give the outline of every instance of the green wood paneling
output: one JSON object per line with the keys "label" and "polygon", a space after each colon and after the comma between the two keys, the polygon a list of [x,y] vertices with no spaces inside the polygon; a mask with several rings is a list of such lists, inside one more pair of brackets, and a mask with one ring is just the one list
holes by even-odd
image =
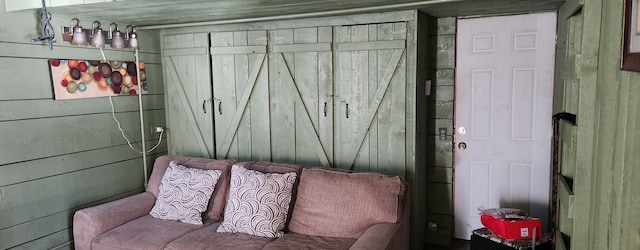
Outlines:
{"label": "green wood paneling", "polygon": [[[574,249],[640,249],[640,221],[636,213],[640,207],[640,197],[637,183],[640,179],[638,168],[640,157],[637,153],[640,138],[638,118],[640,102],[636,97],[640,92],[640,73],[620,70],[620,43],[622,31],[622,17],[623,1],[613,2],[599,0],[568,1],[560,9],[558,51],[565,53],[559,53],[557,70],[571,72],[564,75],[565,79],[556,79],[556,89],[557,97],[555,110],[564,110],[577,113],[578,126],[574,128],[563,127],[561,171],[570,178],[575,198],[573,210],[560,200],[560,237]],[[573,219],[568,219],[569,215],[573,215]]]}
{"label": "green wood paneling", "polygon": [[[99,49],[73,46],[58,39],[51,52],[45,44],[28,42],[29,38],[38,36],[39,21],[33,12],[5,13],[3,0],[0,4],[0,80],[4,85],[0,95],[0,197],[0,249],[71,249],[73,245],[71,234],[71,219],[76,209],[139,193],[143,188],[142,156],[128,148],[111,114],[111,106],[107,97],[59,101],[53,99],[47,59],[51,58],[78,59],[102,59]],[[164,95],[158,45],[142,40],[141,60],[145,61],[150,94],[143,97],[146,126],[164,126]],[[113,98],[116,114],[126,134],[136,148],[140,148],[140,132],[137,97],[121,96]],[[105,49],[105,57],[112,60],[134,60],[133,50]],[[67,25],[70,18],[56,15],[52,22],[54,28]],[[145,128],[148,146],[155,145],[158,135]],[[150,40],[156,40],[158,32],[146,31],[145,35]],[[154,153],[166,152],[166,146],[164,142]]]}
{"label": "green wood paneling", "polygon": [[[446,18],[433,18],[429,29],[430,33],[428,49],[436,53],[429,53],[429,79],[431,83],[430,94],[427,98],[427,129],[426,146],[425,150],[427,170],[427,191],[425,195],[427,202],[427,222],[438,224],[437,231],[426,229],[426,243],[434,245],[449,245],[453,230],[453,215],[452,211],[453,201],[453,161],[452,141],[454,132],[453,128],[454,78],[454,73],[456,18],[450,17]],[[447,128],[447,135],[444,141],[439,139],[439,128]]]}

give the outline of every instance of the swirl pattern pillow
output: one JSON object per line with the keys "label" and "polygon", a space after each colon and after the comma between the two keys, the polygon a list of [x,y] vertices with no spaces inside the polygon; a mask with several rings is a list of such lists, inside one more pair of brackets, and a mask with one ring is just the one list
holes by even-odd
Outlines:
{"label": "swirl pattern pillow", "polygon": [[263,173],[258,171],[250,170],[240,166],[234,165],[231,172],[231,180],[229,194],[224,214],[224,219],[218,228],[216,232],[241,233],[264,237],[280,237],[284,234],[282,230],[284,229],[291,200],[292,190],[297,174],[292,172],[283,174],[271,173]]}
{"label": "swirl pattern pillow", "polygon": [[152,217],[161,219],[172,220],[177,220],[181,222],[198,225],[202,225],[202,214],[206,209],[217,182],[221,174],[221,170],[208,170],[193,168],[188,168],[184,166],[175,164],[172,160],[163,175],[159,188],[159,193],[155,204],[150,213]]}

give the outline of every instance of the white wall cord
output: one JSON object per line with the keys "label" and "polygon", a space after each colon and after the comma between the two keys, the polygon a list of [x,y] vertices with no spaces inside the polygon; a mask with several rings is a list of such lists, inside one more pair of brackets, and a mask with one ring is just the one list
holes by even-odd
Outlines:
{"label": "white wall cord", "polygon": [[[117,118],[115,114],[115,109],[114,104],[112,98],[112,96],[109,96],[109,101],[111,106],[111,110],[112,116],[115,121],[117,125],[117,127],[121,133],[122,136],[126,141],[128,145],[132,150],[137,152],[141,154],[146,153],[144,151],[140,151],[134,148],[131,142],[127,137],[125,134],[124,130],[121,128],[121,124]],[[149,153],[156,149],[161,143],[163,134],[164,132],[164,128],[160,133],[158,141],[156,145],[146,152],[147,153]],[[106,61],[106,58],[104,52],[102,48],[100,48],[100,51],[102,55],[104,61]],[[142,134],[145,131],[141,131]],[[140,88],[143,86],[139,86]],[[141,142],[144,143],[146,142]]]}

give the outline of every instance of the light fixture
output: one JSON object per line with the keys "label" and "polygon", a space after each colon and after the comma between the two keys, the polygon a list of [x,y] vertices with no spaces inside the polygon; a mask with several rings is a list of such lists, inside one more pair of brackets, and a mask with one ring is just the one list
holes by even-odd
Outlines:
{"label": "light fixture", "polygon": [[101,29],[101,25],[99,21],[94,21],[92,24],[91,37],[90,41],[90,45],[99,48],[104,48],[105,46],[105,38],[103,34],[103,30]]}
{"label": "light fixture", "polygon": [[78,18],[72,18],[69,27],[63,26],[62,29],[62,40],[74,45],[86,46],[87,45],[98,48],[104,48],[106,44],[109,44],[111,48],[115,48],[119,49],[124,48],[131,48],[135,49],[139,48],[138,29],[135,25],[128,25],[124,34],[120,31],[116,23],[111,23],[107,34],[104,33],[108,31],[103,29],[100,22],[96,20],[92,24],[92,28],[83,29]]}
{"label": "light fixture", "polygon": [[[70,24],[70,28],[71,26],[73,31],[72,40],[69,42],[74,45],[87,45],[87,38],[86,34],[80,25],[80,20],[76,18],[72,18]],[[76,21],[76,25],[72,26],[74,20]]]}
{"label": "light fixture", "polygon": [[[111,41],[111,47],[114,48],[124,48],[125,46],[125,42],[123,36],[122,38],[122,34],[118,28],[116,23],[111,23],[109,26],[109,34]],[[115,29],[113,31],[112,29],[115,25]]]}
{"label": "light fixture", "polygon": [[139,46],[137,36],[137,31],[136,33],[137,27],[130,25],[129,24],[126,28],[126,33],[127,47],[136,49],[140,47]]}

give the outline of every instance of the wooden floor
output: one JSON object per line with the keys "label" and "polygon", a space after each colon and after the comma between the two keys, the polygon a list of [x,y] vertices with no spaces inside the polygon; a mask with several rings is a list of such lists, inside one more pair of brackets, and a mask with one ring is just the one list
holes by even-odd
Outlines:
{"label": "wooden floor", "polygon": [[470,248],[470,241],[466,240],[454,239],[451,245],[447,247],[448,246],[426,246],[425,250],[469,250]]}

